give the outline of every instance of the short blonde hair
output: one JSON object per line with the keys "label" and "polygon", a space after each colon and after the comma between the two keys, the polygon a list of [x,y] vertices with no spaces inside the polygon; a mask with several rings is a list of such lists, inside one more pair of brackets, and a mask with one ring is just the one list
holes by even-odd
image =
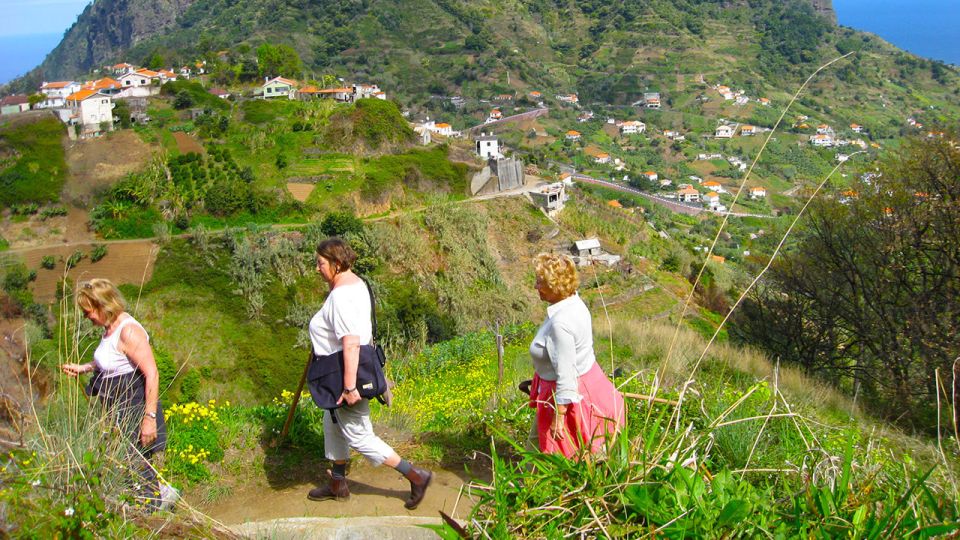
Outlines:
{"label": "short blonde hair", "polygon": [[563,254],[540,253],[534,259],[536,276],[554,293],[564,298],[571,296],[576,292],[579,286],[579,278],[575,263],[570,256]]}
{"label": "short blonde hair", "polygon": [[120,314],[126,310],[126,303],[121,293],[112,282],[106,279],[97,278],[78,283],[76,293],[76,303],[82,309],[88,311],[99,311],[104,317],[104,322],[108,326],[114,322]]}

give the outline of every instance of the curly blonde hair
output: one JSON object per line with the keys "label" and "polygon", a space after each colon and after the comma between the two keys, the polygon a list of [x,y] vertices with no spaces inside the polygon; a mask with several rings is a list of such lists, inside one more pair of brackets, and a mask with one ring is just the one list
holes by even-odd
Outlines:
{"label": "curly blonde hair", "polygon": [[575,263],[570,256],[563,254],[540,253],[534,259],[536,276],[545,284],[550,291],[564,298],[571,296],[576,292],[579,286],[579,278]]}
{"label": "curly blonde hair", "polygon": [[79,283],[76,290],[76,304],[85,311],[99,311],[104,317],[104,322],[108,326],[114,322],[120,314],[126,310],[126,303],[121,293],[112,282],[106,279],[96,278],[88,281]]}

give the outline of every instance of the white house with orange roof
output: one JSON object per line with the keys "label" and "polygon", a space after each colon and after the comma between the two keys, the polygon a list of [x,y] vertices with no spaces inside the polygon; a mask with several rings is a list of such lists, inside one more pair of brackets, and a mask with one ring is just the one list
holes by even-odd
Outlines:
{"label": "white house with orange roof", "polygon": [[260,91],[262,99],[283,98],[291,100],[296,99],[297,95],[297,88],[299,85],[296,81],[280,77],[276,77],[266,81],[261,87]]}
{"label": "white house with orange roof", "polygon": [[579,104],[579,99],[577,94],[564,94],[562,95],[556,95],[555,98],[559,101],[567,103],[575,104]]}
{"label": "white house with orange roof", "polygon": [[151,70],[143,69],[130,72],[123,75],[117,79],[123,88],[148,86],[152,85],[154,80],[160,80],[160,74]]}
{"label": "white house with orange roof", "polygon": [[611,162],[611,158],[609,154],[604,152],[601,152],[594,155],[593,159],[596,164],[607,164]]}
{"label": "white house with orange roof", "polygon": [[682,202],[700,202],[700,194],[698,190],[688,185],[686,185],[677,191],[677,195],[678,199]]}
{"label": "white house with orange roof", "polygon": [[453,135],[453,129],[451,125],[447,123],[439,122],[441,123],[435,123],[433,127],[433,132],[439,135],[448,137]]}
{"label": "white house with orange roof", "polygon": [[853,132],[858,133],[862,133],[863,131],[863,126],[860,125],[855,123],[851,123],[849,127]]}
{"label": "white house with orange roof", "polygon": [[94,90],[104,94],[112,96],[120,93],[123,89],[120,81],[107,77],[92,81],[87,81],[81,86],[80,90]]}
{"label": "white house with orange roof", "polygon": [[723,188],[722,184],[716,181],[712,180],[704,181],[701,185],[706,189],[720,193],[725,193],[725,189]]}
{"label": "white house with orange roof", "polygon": [[573,130],[568,130],[565,135],[566,140],[575,141],[579,141],[581,137],[581,133],[577,131]]}
{"label": "white house with orange roof", "polygon": [[646,178],[649,181],[654,182],[658,181],[659,177],[657,173],[653,171],[647,171],[642,173],[642,176]]}
{"label": "white house with orange roof", "polygon": [[177,73],[170,70],[165,69],[161,69],[157,71],[157,72],[162,82],[172,81],[176,81],[178,77]]}
{"label": "white house with orange roof", "polygon": [[620,131],[623,135],[644,133],[646,129],[645,123],[638,121],[625,121],[620,124]]}
{"label": "white house with orange roof", "polygon": [[118,63],[106,69],[116,76],[120,76],[137,70],[137,67],[131,64],[123,62],[125,63]]}
{"label": "white house with orange roof", "polygon": [[[83,137],[100,135],[104,131],[110,131],[113,127],[113,110],[114,106],[112,97],[91,89],[77,91],[64,99],[69,115],[67,122],[71,126],[80,124],[81,128],[79,135]],[[74,130],[67,130],[72,138],[75,134]]]}
{"label": "white house with orange roof", "polygon": [[758,102],[763,106],[769,106],[771,105],[771,101],[767,98],[761,97],[762,98],[758,98]]}
{"label": "white house with orange roof", "polygon": [[732,138],[734,133],[734,127],[729,125],[724,124],[717,127],[715,131],[715,138]]}
{"label": "white house with orange roof", "polygon": [[717,192],[711,191],[703,195],[703,202],[709,209],[714,210],[718,210],[718,208],[722,206],[720,203],[720,196]]}
{"label": "white house with orange roof", "polygon": [[757,186],[749,188],[748,195],[750,199],[760,199],[766,197],[766,190],[762,187]]}
{"label": "white house with orange roof", "polygon": [[834,142],[833,137],[829,135],[825,134],[818,134],[810,137],[810,142],[813,146],[822,147],[829,147],[833,146]]}
{"label": "white house with orange roof", "polygon": [[825,124],[821,124],[817,126],[817,134],[826,135],[833,135],[834,131],[831,126]]}
{"label": "white house with orange roof", "polygon": [[741,136],[752,136],[757,134],[758,130],[756,126],[750,125],[743,125],[740,129]]}
{"label": "white house with orange roof", "polygon": [[490,111],[488,117],[485,121],[485,123],[489,123],[497,121],[502,119],[502,112],[498,109],[495,108]]}
{"label": "white house with orange roof", "polygon": [[65,106],[65,98],[81,89],[81,84],[73,81],[58,81],[54,82],[43,82],[38,92],[44,96],[44,100],[36,105],[36,108],[59,108]]}

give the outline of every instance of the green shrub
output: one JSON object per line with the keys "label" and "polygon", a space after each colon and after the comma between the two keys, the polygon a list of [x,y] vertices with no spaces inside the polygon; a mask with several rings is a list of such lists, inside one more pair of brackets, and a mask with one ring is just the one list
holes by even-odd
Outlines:
{"label": "green shrub", "polygon": [[105,257],[108,253],[108,249],[106,245],[102,244],[95,244],[92,248],[90,254],[90,258],[91,262],[95,263],[99,261]]}
{"label": "green shrub", "polygon": [[54,256],[50,255],[44,255],[41,260],[41,266],[45,269],[52,270],[55,266],[56,260]]}
{"label": "green shrub", "polygon": [[85,255],[82,250],[77,250],[69,256],[65,262],[65,267],[67,270],[71,269],[77,265],[83,259]]}
{"label": "green shrub", "polygon": [[51,206],[43,209],[40,213],[41,219],[47,219],[53,217],[60,217],[65,216],[69,213],[66,208],[62,206]]}
{"label": "green shrub", "polygon": [[174,405],[165,411],[168,429],[168,443],[165,455],[165,463],[168,474],[174,478],[181,478],[191,484],[209,479],[211,475],[206,463],[220,462],[224,456],[224,449],[220,441],[219,428],[222,423],[219,416],[220,409],[216,405],[215,400],[210,400],[206,405],[192,401]]}
{"label": "green shrub", "polygon": [[199,392],[201,385],[201,378],[199,372],[192,370],[188,370],[181,381],[180,388],[180,395],[182,400],[189,401],[196,401],[198,398]]}

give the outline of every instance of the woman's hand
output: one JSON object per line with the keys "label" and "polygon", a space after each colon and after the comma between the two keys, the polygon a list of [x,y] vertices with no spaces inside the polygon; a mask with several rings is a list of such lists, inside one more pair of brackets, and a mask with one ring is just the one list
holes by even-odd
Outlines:
{"label": "woman's hand", "polygon": [[141,424],[140,435],[140,442],[142,446],[146,447],[153,443],[157,438],[157,420],[145,414]]}
{"label": "woman's hand", "polygon": [[88,363],[89,364],[64,364],[62,367],[62,371],[69,376],[73,377],[77,377],[81,374],[93,371],[93,365]]}
{"label": "woman's hand", "polygon": [[567,410],[566,406],[558,406],[551,423],[549,430],[549,435],[555,439],[560,439],[565,436],[566,432],[564,424],[564,420]]}
{"label": "woman's hand", "polygon": [[357,390],[353,389],[352,391],[344,391],[341,396],[337,403],[338,405],[344,401],[350,406],[352,406],[362,400],[362,398]]}

